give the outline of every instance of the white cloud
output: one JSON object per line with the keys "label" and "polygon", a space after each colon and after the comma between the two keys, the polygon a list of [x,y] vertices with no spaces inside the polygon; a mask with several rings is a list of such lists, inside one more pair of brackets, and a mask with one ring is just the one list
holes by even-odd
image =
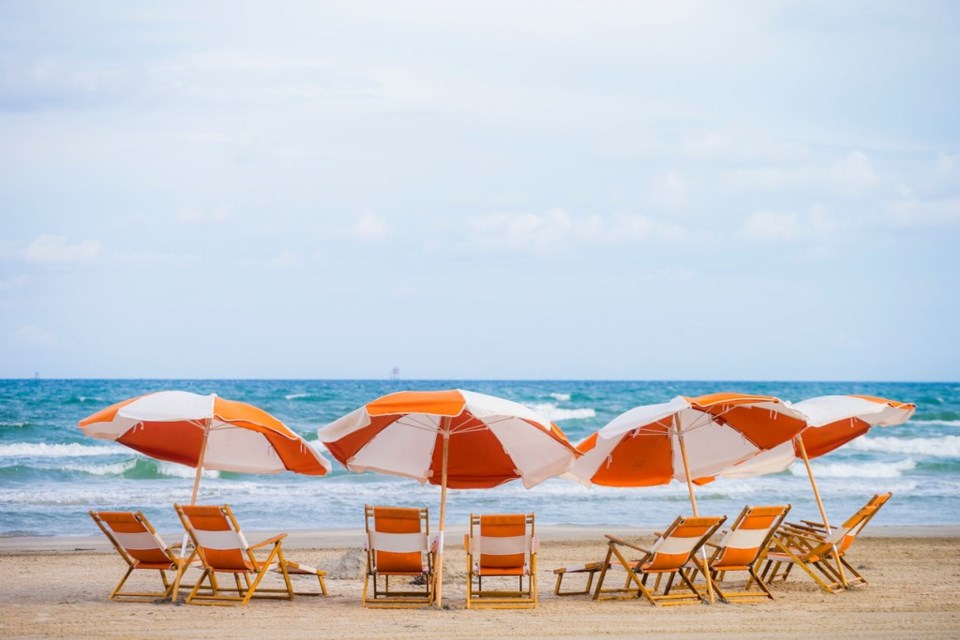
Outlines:
{"label": "white cloud", "polygon": [[360,217],[353,225],[351,229],[351,235],[357,239],[375,241],[382,240],[388,236],[388,226],[384,218],[371,212],[363,212]]}
{"label": "white cloud", "polygon": [[101,250],[101,242],[89,240],[68,244],[66,237],[47,234],[43,234],[28,244],[24,251],[24,257],[30,262],[83,262],[95,259]]}
{"label": "white cloud", "polygon": [[686,202],[687,194],[689,188],[687,183],[681,175],[675,171],[668,171],[654,176],[652,187],[652,191],[654,199],[657,203],[670,208],[682,208]]}
{"label": "white cloud", "polygon": [[860,151],[853,151],[832,165],[828,174],[835,184],[848,193],[856,194],[868,191],[878,184],[879,180],[874,172],[870,158],[864,153]]}
{"label": "white cloud", "polygon": [[744,221],[737,235],[750,240],[760,242],[782,242],[794,240],[800,236],[800,227],[797,213],[777,213],[766,211],[757,211]]}
{"label": "white cloud", "polygon": [[27,325],[19,328],[13,335],[13,342],[19,346],[32,347],[47,348],[55,346],[57,342],[57,335],[35,325]]}
{"label": "white cloud", "polygon": [[675,241],[685,236],[685,230],[678,225],[663,223],[640,214],[625,214],[606,217],[595,214],[574,216],[562,209],[555,209],[542,213],[491,213],[470,218],[467,223],[472,237],[479,247],[486,250],[506,250],[546,254],[574,244],[587,245],[615,245],[652,240]]}
{"label": "white cloud", "polygon": [[214,223],[220,223],[228,221],[231,216],[231,209],[227,206],[221,206],[211,210],[207,210],[191,206],[187,206],[180,209],[177,214],[177,219],[184,223],[191,224]]}
{"label": "white cloud", "polygon": [[925,201],[914,199],[907,200],[890,205],[888,210],[891,224],[896,227],[918,227],[951,225],[960,222],[960,196],[951,199],[934,201]]}
{"label": "white cloud", "polygon": [[751,241],[764,243],[803,242],[817,242],[830,240],[844,227],[829,211],[825,206],[818,204],[805,212],[785,212],[757,211],[745,220],[735,235]]}

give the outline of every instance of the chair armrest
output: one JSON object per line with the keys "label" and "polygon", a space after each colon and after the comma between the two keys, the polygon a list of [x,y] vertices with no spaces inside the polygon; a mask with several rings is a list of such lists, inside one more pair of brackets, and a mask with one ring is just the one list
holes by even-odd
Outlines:
{"label": "chair armrest", "polygon": [[251,550],[258,549],[268,545],[277,543],[284,539],[289,534],[285,533],[282,533],[261,541],[248,547]]}
{"label": "chair armrest", "polygon": [[621,545],[641,552],[647,554],[651,553],[648,550],[640,546],[626,541],[618,537],[607,534],[605,537],[608,538],[610,544]]}

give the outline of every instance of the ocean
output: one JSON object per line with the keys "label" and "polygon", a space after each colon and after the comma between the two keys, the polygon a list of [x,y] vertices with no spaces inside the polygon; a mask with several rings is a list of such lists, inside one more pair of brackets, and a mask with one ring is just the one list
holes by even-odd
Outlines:
{"label": "ocean", "polygon": [[[90,509],[143,510],[161,532],[180,528],[171,504],[189,501],[194,469],[154,460],[119,445],[85,437],[77,427],[77,421],[112,403],[152,391],[179,389],[252,403],[272,413],[308,440],[316,442],[316,429],[381,395],[399,390],[461,388],[509,398],[527,405],[558,424],[574,444],[632,406],[666,401],[675,396],[730,391],[767,394],[794,401],[827,394],[870,394],[916,403],[918,409],[912,420],[898,427],[880,428],[812,463],[831,522],[840,522],[876,492],[893,491],[893,498],[874,520],[874,525],[960,524],[960,383],[571,381],[215,380],[0,380],[0,536],[94,534],[98,531],[86,512]],[[198,502],[231,504],[245,529],[284,529],[363,528],[363,504],[426,505],[437,520],[440,488],[386,475],[349,473],[333,460],[334,472],[319,478],[284,474],[265,476],[210,472],[203,475]],[[661,487],[627,489],[588,487],[556,477],[532,489],[515,482],[490,490],[451,490],[448,497],[447,524],[465,524],[470,513],[535,511],[538,524],[632,526],[657,529],[690,509],[686,486],[677,482]],[[748,479],[722,479],[696,489],[700,513],[736,515],[744,504],[793,504],[792,518],[819,519],[808,478],[800,462],[783,473]]]}

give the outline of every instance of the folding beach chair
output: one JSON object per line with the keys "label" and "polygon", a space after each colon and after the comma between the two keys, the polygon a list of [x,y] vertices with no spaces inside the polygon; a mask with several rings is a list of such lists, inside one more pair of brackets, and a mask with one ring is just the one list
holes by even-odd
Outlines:
{"label": "folding beach chair", "polygon": [[[534,514],[471,515],[469,532],[464,538],[467,568],[466,608],[535,608],[537,604],[536,558],[538,550],[538,542],[535,536]],[[517,588],[483,589],[484,578],[491,579],[518,579]],[[524,588],[524,577],[527,577],[527,584]]]}
{"label": "folding beach chair", "polygon": [[[689,517],[679,516],[657,539],[649,550],[608,534],[608,550],[604,561],[593,565],[600,574],[593,595],[594,600],[643,597],[656,606],[700,603],[703,597],[682,570],[691,562],[700,563],[695,555],[726,519],[726,516],[712,517]],[[624,587],[603,589],[603,585],[614,559],[627,573]],[[639,560],[631,561],[626,558],[621,547],[638,551],[643,554]],[[678,575],[686,592],[673,593],[674,582]],[[646,585],[650,576],[656,576],[653,586]],[[592,571],[587,564],[581,571]],[[579,572],[575,569],[567,572]]]}
{"label": "folding beach chair", "polygon": [[[293,599],[296,592],[302,595],[326,595],[325,572],[306,565],[290,562],[284,556],[281,543],[287,534],[283,533],[250,545],[240,528],[229,505],[207,506],[174,504],[174,507],[194,544],[201,561],[203,573],[185,601],[192,604],[223,605],[245,605],[254,597],[280,598]],[[320,592],[299,593],[294,591],[290,578],[291,574],[316,576],[319,580]],[[261,588],[260,583],[270,569],[281,573],[285,588]],[[234,591],[233,587],[225,588],[218,583],[217,575],[225,573],[234,576],[236,595],[220,593],[225,590]],[[204,582],[209,582],[210,594],[199,593]],[[258,558],[255,552],[268,549],[266,557]]]}
{"label": "folding beach chair", "polygon": [[[705,543],[713,550],[707,561],[714,589],[724,602],[774,599],[767,586],[760,577],[757,571],[774,536],[790,509],[790,505],[775,506],[745,506],[728,531],[724,532],[719,544]],[[727,572],[748,572],[749,576],[742,591],[732,591],[730,587],[722,585]],[[686,566],[691,582],[696,583],[696,575],[702,572],[701,563],[691,561]],[[761,591],[749,591],[754,580]]]}
{"label": "folding beach chair", "polygon": [[[176,598],[180,580],[184,571],[189,565],[193,556],[181,557],[173,546],[167,546],[154,529],[142,512],[126,512],[90,511],[89,514],[128,565],[128,569],[110,595],[110,599],[118,599],[134,601],[151,601],[161,598]],[[157,592],[141,592],[121,591],[124,584],[134,570],[152,570],[159,571],[164,590]],[[169,580],[166,574],[167,570],[174,572],[173,581]]]}
{"label": "folding beach chair", "polygon": [[[788,523],[782,526],[773,541],[761,576],[771,584],[778,578],[782,581],[786,580],[793,566],[798,566],[825,591],[837,593],[850,586],[867,586],[867,581],[845,558],[846,551],[851,547],[857,536],[876,513],[891,498],[892,492],[876,495],[839,527],[834,527],[828,532],[822,523],[803,521],[799,524]],[[840,567],[835,563],[839,557]],[[847,578],[848,572],[853,578]]]}
{"label": "folding beach chair", "polygon": [[[362,604],[366,607],[388,607],[393,608],[416,607],[432,604],[434,600],[436,543],[431,546],[429,540],[429,516],[427,508],[402,508],[365,505],[367,567],[363,585]],[[423,589],[391,589],[390,583],[391,577],[405,579],[410,586],[422,585]],[[380,577],[383,577],[383,588],[380,587]],[[372,578],[372,595],[370,587]]]}

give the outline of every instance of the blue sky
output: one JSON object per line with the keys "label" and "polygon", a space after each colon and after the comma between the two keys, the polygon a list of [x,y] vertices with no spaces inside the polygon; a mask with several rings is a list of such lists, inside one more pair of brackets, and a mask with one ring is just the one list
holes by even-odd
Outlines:
{"label": "blue sky", "polygon": [[959,380],[960,374],[960,5],[949,2],[278,2],[3,2],[0,10],[0,377],[235,377],[379,378],[396,365],[405,378],[538,378],[858,380]]}

